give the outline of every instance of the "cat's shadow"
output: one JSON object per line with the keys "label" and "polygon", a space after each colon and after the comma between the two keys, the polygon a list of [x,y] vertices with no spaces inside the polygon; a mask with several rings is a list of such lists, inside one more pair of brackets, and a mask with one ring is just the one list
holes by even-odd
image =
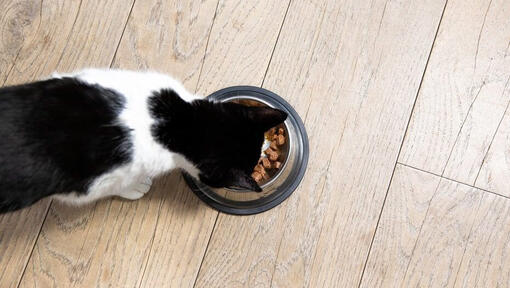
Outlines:
{"label": "cat's shadow", "polygon": [[47,235],[58,235],[63,232],[68,232],[80,234],[80,231],[103,229],[107,226],[123,225],[122,223],[132,222],[150,226],[155,225],[159,221],[169,221],[186,222],[190,219],[203,216],[210,208],[199,200],[188,187],[179,170],[170,173],[154,179],[152,188],[143,198],[134,201],[122,199],[118,197],[99,200],[98,202],[76,207],[53,200],[49,209],[47,218],[44,224],[43,233]]}
{"label": "cat's shadow", "polygon": [[191,190],[187,185],[182,175],[181,171],[177,169],[168,174],[159,177],[154,179],[152,188],[148,193],[154,195],[147,195],[143,198],[141,200],[147,197],[146,201],[150,201],[150,199],[158,200],[161,205],[161,209],[160,213],[165,209],[170,209],[180,213],[194,213],[198,210],[206,207]]}
{"label": "cat's shadow", "polygon": [[0,235],[7,233],[12,241],[23,238],[27,231],[26,229],[17,229],[18,226],[27,221],[33,222],[33,227],[37,226],[35,219],[45,220],[41,231],[46,238],[58,237],[69,233],[79,235],[88,230],[102,230],[109,226],[111,227],[120,225],[124,223],[137,222],[142,226],[146,225],[150,226],[162,221],[166,222],[173,221],[181,224],[203,216],[210,212],[210,208],[199,200],[188,187],[178,169],[166,175],[159,177],[153,181],[153,186],[147,194],[140,199],[132,201],[119,198],[102,199],[94,203],[81,206],[74,206],[53,200],[50,205],[47,217],[44,219],[44,212],[50,200],[46,199],[24,209],[6,214],[0,218],[0,222],[4,228]]}

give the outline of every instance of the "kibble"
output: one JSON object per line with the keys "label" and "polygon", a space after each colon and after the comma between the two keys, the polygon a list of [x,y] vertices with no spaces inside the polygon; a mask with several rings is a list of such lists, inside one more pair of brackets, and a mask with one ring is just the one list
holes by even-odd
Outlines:
{"label": "kibble", "polygon": [[253,179],[257,182],[260,182],[262,179],[262,175],[258,172],[253,172],[251,175]]}
{"label": "kibble", "polygon": [[271,149],[276,150],[278,149],[277,144],[277,140],[275,140],[271,142],[270,147]]}
{"label": "kibble", "polygon": [[265,172],[265,170],[263,166],[259,164],[260,165],[256,165],[254,169],[254,172],[257,172],[261,174]]}
{"label": "kibble", "polygon": [[257,164],[254,168],[254,171],[251,176],[255,181],[259,183],[263,180],[269,179],[269,175],[268,171],[276,169],[277,170],[282,167],[282,162],[278,161],[281,153],[280,149],[285,143],[286,139],[285,134],[285,130],[281,127],[279,128],[273,127],[265,133],[265,138],[271,142],[269,147],[264,152],[264,156],[260,158]]}
{"label": "kibble", "polygon": [[281,134],[277,136],[277,145],[280,146],[284,144],[285,142],[285,137]]}
{"label": "kibble", "polygon": [[266,169],[272,168],[271,167],[271,163],[269,159],[267,158],[263,158],[262,161],[262,166]]}

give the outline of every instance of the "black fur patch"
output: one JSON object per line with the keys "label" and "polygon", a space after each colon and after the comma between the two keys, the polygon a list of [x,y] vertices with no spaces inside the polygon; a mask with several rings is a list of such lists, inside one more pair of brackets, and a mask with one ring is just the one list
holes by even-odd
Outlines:
{"label": "black fur patch", "polygon": [[116,93],[98,86],[84,84],[72,78],[47,80],[24,85],[0,88],[0,213],[18,209],[31,204],[46,196],[58,193],[67,193],[72,192],[85,193],[89,184],[98,176],[117,166],[130,160],[132,148],[128,138],[129,129],[116,122],[118,115],[124,104],[124,98]]}
{"label": "black fur patch", "polygon": [[257,191],[262,191],[250,175],[260,156],[265,131],[274,126],[284,121],[287,115],[282,111],[275,109],[263,107],[249,107],[232,103],[215,103],[205,100],[196,100],[191,103],[185,102],[173,90],[161,90],[149,98],[149,106],[153,115],[157,120],[152,129],[152,133],[156,140],[169,149],[183,155],[199,168],[201,181],[213,187],[223,187],[236,186]]}

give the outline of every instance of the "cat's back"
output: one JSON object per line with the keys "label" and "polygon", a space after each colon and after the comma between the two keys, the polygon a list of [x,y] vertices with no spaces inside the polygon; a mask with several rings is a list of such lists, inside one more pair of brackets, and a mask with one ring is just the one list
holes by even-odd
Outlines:
{"label": "cat's back", "polygon": [[10,210],[27,205],[45,196],[57,192],[84,191],[86,187],[94,178],[115,166],[128,161],[130,156],[129,129],[117,121],[124,105],[124,98],[114,91],[97,86],[84,83],[72,78],[63,78],[35,82],[24,85],[0,88],[0,211]]}

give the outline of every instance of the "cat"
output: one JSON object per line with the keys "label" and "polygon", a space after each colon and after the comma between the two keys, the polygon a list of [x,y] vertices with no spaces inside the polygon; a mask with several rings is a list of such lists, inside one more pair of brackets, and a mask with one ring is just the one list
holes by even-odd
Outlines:
{"label": "cat", "polygon": [[47,79],[26,84],[0,88],[0,213],[21,209],[49,196],[73,204],[87,203],[110,196],[118,196],[132,200],[139,199],[149,191],[153,178],[174,169],[181,169],[212,187],[236,187],[260,192],[261,188],[251,177],[251,173],[260,156],[265,131],[285,121],[287,114],[283,111],[267,107],[249,107],[238,104],[214,102],[189,93],[179,82],[169,76],[153,72],[142,72],[102,69],[86,69],[69,74],[54,74]]}

